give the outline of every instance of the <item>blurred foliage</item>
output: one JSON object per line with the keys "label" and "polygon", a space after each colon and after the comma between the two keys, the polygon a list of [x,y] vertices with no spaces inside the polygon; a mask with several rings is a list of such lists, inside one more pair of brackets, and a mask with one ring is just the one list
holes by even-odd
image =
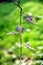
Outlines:
{"label": "blurred foliage", "polygon": [[[15,54],[17,57],[20,56],[20,48],[19,44],[20,44],[19,34],[13,35],[7,35],[8,32],[16,31],[16,25],[17,27],[20,23],[19,22],[19,17],[20,19],[19,14],[19,8],[13,4],[11,3],[1,3],[0,6],[0,65],[12,65],[13,64],[12,60],[12,56],[14,56],[9,54],[8,53],[8,57],[5,56],[4,50],[7,50],[7,53],[10,48],[12,52],[13,49],[13,54]],[[24,14],[28,14],[31,13],[34,18],[36,22],[37,23],[39,23],[35,25],[30,23],[28,25],[27,21],[23,20],[23,15],[22,18],[22,25],[25,29],[22,34],[22,42],[26,44],[28,42],[30,42],[30,45],[34,48],[37,50],[34,52],[27,48],[26,49],[24,45],[22,49],[22,53],[24,56],[31,57],[33,53],[34,55],[35,53],[35,57],[34,60],[42,60],[43,58],[43,54],[42,56],[38,56],[43,53],[43,49],[41,50],[36,48],[40,47],[38,46],[43,46],[43,6],[42,2],[43,4],[43,0],[23,0],[22,2],[21,0],[21,5],[23,9],[22,13]],[[41,18],[37,20],[37,16],[41,16],[42,18]],[[30,29],[30,32],[26,32],[26,29]],[[36,61],[35,65],[40,65],[40,61],[38,64]],[[14,49],[11,48],[14,46]]]}

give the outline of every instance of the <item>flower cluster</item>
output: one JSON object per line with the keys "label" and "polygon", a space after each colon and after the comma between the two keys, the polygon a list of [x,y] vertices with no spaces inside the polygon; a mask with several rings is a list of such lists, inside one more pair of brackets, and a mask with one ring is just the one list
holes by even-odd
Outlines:
{"label": "flower cluster", "polygon": [[24,14],[23,19],[25,19],[28,23],[32,23],[35,24],[35,18],[34,20],[33,16],[28,15]]}
{"label": "flower cluster", "polygon": [[24,28],[20,26],[16,26],[16,31],[19,32],[23,32],[23,30],[26,30]]}

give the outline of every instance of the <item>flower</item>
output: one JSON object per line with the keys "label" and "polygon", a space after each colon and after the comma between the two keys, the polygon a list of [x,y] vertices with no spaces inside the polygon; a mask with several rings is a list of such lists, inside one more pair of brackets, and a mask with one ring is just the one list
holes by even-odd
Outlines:
{"label": "flower", "polygon": [[31,16],[27,16],[26,19],[28,23],[30,22],[34,24],[35,23],[35,19]]}
{"label": "flower", "polygon": [[16,26],[16,31],[19,32],[23,32],[23,30],[26,30],[24,28],[20,26]]}
{"label": "flower", "polygon": [[28,23],[32,22],[30,23],[36,24],[35,19],[34,20],[33,16],[25,14],[24,13],[23,19],[25,19]]}

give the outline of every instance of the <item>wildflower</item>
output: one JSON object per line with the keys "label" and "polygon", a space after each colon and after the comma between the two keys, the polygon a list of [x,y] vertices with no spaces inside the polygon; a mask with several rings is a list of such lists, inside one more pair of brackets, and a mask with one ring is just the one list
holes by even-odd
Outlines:
{"label": "wildflower", "polygon": [[16,31],[19,32],[23,32],[24,28],[19,26],[16,26]]}
{"label": "wildflower", "polygon": [[28,23],[32,22],[30,23],[36,24],[35,20],[32,16],[24,14],[23,19],[25,19]]}
{"label": "wildflower", "polygon": [[35,19],[31,16],[27,16],[26,19],[28,23],[30,22],[34,24],[35,23]]}

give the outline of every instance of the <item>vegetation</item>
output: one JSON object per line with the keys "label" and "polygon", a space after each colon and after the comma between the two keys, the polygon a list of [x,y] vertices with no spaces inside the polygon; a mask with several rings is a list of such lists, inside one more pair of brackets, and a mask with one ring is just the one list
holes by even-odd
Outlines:
{"label": "vegetation", "polygon": [[[23,57],[27,58],[25,57],[29,58],[27,57],[31,58],[33,56],[31,55],[35,55],[33,57],[33,60],[36,62],[32,64],[35,65],[42,65],[42,61],[37,62],[34,60],[42,60],[43,58],[43,0],[34,0],[36,1],[32,0],[27,1],[29,0],[23,0],[22,2],[21,0],[21,5],[23,10],[22,13],[22,25],[25,29],[22,33],[22,45],[23,43],[22,51]],[[0,6],[0,65],[16,65],[16,62],[15,61],[19,59],[20,59],[20,48],[19,44],[20,44],[19,34],[9,35],[7,35],[7,33],[11,32],[14,31],[12,32],[16,31],[16,26],[19,26],[20,22],[19,21],[20,16],[18,15],[20,15],[19,12],[20,11],[18,7],[12,3],[1,3]],[[24,18],[23,20],[23,16],[24,14],[29,15],[31,15],[35,20],[37,24],[28,23]],[[25,47],[25,46],[27,43],[28,41],[29,43],[35,50],[36,51],[32,51],[31,49]],[[30,32],[29,32],[25,30],[30,29]]]}

